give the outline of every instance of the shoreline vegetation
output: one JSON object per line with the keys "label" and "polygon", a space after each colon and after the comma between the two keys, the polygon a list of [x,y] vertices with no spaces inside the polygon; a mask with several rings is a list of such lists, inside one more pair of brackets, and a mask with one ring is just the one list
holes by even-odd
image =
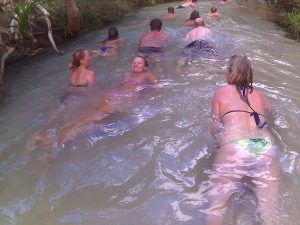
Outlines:
{"label": "shoreline vegetation", "polygon": [[[102,27],[110,23],[121,19],[123,15],[132,10],[147,6],[171,2],[178,2],[178,0],[0,0],[0,53],[1,59],[0,82],[0,95],[5,94],[4,79],[4,69],[6,64],[28,55],[34,55],[52,46],[53,49],[60,54],[64,53],[56,47],[56,44],[61,44],[70,39],[75,38],[85,33]],[[275,22],[289,33],[289,37],[299,41],[300,39],[300,0],[265,0],[266,2],[278,16]]]}
{"label": "shoreline vegetation", "polygon": [[[25,0],[14,0],[13,3],[15,10],[24,14],[19,17],[20,32],[23,40],[18,43],[18,48],[8,60],[10,61],[21,56],[32,55],[38,53],[37,49],[42,50],[40,49],[52,46],[47,36],[47,28],[44,21],[40,18],[36,18],[32,23],[28,22],[28,18],[35,16],[29,14],[36,14],[30,7],[28,2],[33,3],[39,2],[46,6],[52,26],[52,32],[55,43],[61,44],[70,39],[75,38],[90,31],[100,28],[112,22],[120,20],[124,14],[132,10],[147,6],[170,2],[175,2],[179,0]],[[266,0],[267,4],[272,6],[275,12],[278,13],[275,22],[289,33],[291,38],[300,41],[300,0]],[[0,0],[0,31],[1,33],[9,21],[5,17],[10,15],[3,11],[3,6],[7,2],[13,1]],[[2,56],[4,52],[3,49],[0,49],[0,55]],[[35,39],[33,41],[27,40],[31,38]],[[0,43],[1,48],[3,43]]]}
{"label": "shoreline vegetation", "polygon": [[277,18],[274,22],[276,23],[285,30],[289,33],[289,38],[296,39],[294,40],[300,41],[300,0],[271,0],[271,4],[273,5],[274,9],[278,14]]}
{"label": "shoreline vegetation", "polygon": [[1,58],[0,79],[0,103],[4,96],[9,94],[4,81],[5,65],[23,57],[35,55],[51,47],[59,54],[63,54],[63,51],[57,48],[56,44],[61,44],[70,39],[75,38],[85,33],[102,27],[110,23],[121,19],[123,15],[132,10],[161,3],[174,2],[176,0],[0,0],[0,54]]}

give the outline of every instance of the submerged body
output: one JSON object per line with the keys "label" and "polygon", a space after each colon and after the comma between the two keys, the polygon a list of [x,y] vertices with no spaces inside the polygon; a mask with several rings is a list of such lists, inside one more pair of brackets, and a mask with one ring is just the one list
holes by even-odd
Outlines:
{"label": "submerged body", "polygon": [[58,105],[52,109],[49,117],[45,123],[39,131],[31,136],[27,142],[26,150],[30,150],[34,149],[39,143],[45,151],[45,155],[46,159],[51,158],[52,154],[51,149],[58,144],[56,140],[55,141],[56,131],[52,128],[55,126],[60,126],[70,119],[70,118],[76,116],[73,112],[78,112],[78,109],[82,108],[83,104],[86,106],[88,105],[91,99],[89,97],[94,90],[96,77],[95,72],[89,69],[91,62],[91,57],[89,52],[85,49],[77,49],[72,55],[72,60],[69,66],[71,71],[71,72],[68,78],[68,88],[64,94],[58,99]]}
{"label": "submerged body", "polygon": [[156,18],[150,21],[150,25],[151,31],[141,36],[137,44],[137,50],[138,52],[143,54],[148,57],[155,62],[156,66],[159,70],[162,70],[161,64],[160,62],[162,57],[163,49],[171,44],[172,41],[170,37],[169,37],[161,31],[162,26],[162,22],[161,20]]}
{"label": "submerged body", "polygon": [[108,30],[108,36],[106,40],[102,41],[102,43],[99,49],[93,51],[93,53],[103,56],[114,56],[118,54],[117,49],[123,42],[123,39],[119,37],[119,33],[116,27],[110,27]]}
{"label": "submerged body", "polygon": [[208,195],[211,201],[212,209],[212,213],[207,216],[207,225],[222,225],[224,220],[223,216],[227,209],[226,204],[231,195],[239,190],[245,176],[250,178],[253,185],[252,189],[258,199],[257,210],[264,224],[270,225],[278,222],[278,185],[280,180],[278,159],[273,138],[266,128],[266,115],[274,115],[274,109],[263,95],[252,87],[252,68],[247,58],[240,56],[233,56],[230,60],[226,77],[228,85],[218,89],[214,96],[211,110],[213,123],[211,131],[217,142],[218,147],[214,163],[214,174],[212,178],[213,186]]}
{"label": "submerged body", "polygon": [[94,125],[100,121],[104,118],[115,112],[119,111],[131,101],[135,98],[139,97],[144,89],[149,85],[153,85],[157,83],[157,79],[156,76],[148,71],[148,62],[143,58],[138,56],[134,58],[131,67],[131,72],[125,74],[121,85],[117,88],[112,89],[107,91],[105,95],[101,96],[97,104],[93,108],[89,109],[84,112],[78,117],[73,120],[68,122],[62,126],[58,135],[58,140],[59,144],[64,144],[66,143],[80,134],[85,133],[93,129]]}

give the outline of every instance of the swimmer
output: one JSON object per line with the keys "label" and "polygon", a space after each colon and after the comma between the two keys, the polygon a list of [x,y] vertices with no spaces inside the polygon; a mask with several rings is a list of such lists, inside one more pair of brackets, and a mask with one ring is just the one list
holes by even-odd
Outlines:
{"label": "swimmer", "polygon": [[226,204],[231,195],[239,190],[244,179],[250,179],[249,186],[255,194],[258,200],[257,205],[257,211],[263,223],[267,225],[278,224],[284,224],[279,222],[278,205],[279,192],[278,187],[280,181],[279,164],[273,139],[267,128],[267,116],[274,116],[275,112],[273,107],[263,95],[253,87],[253,72],[251,64],[247,57],[236,55],[230,58],[227,70],[226,77],[227,85],[218,89],[214,95],[211,110],[212,124],[211,129],[211,133],[215,140],[218,147],[213,165],[213,173],[211,177],[212,187],[208,192],[211,205],[206,223],[208,225],[222,225],[224,220],[224,214],[227,208]]}
{"label": "swimmer", "polygon": [[196,6],[197,0],[186,0],[184,3],[176,7],[176,9],[193,8],[197,7]]}
{"label": "swimmer", "polygon": [[55,145],[54,140],[52,143],[52,132],[54,124],[63,123],[72,111],[79,105],[75,104],[84,100],[86,102],[87,97],[91,91],[94,91],[96,77],[95,72],[89,69],[91,62],[91,57],[89,51],[86,49],[77,49],[72,55],[72,59],[69,67],[71,71],[68,80],[69,87],[63,96],[58,99],[58,106],[51,110],[52,111],[47,121],[40,130],[40,131],[32,135],[27,142],[26,147],[27,151],[30,151],[36,148],[39,143],[45,150],[45,157],[51,157],[48,149]]}
{"label": "swimmer", "polygon": [[173,7],[168,7],[167,13],[161,18],[164,20],[169,20],[175,18],[175,11]]}
{"label": "swimmer", "polygon": [[164,47],[168,46],[171,42],[171,38],[162,32],[161,33],[162,25],[162,21],[159,19],[154,19],[150,21],[150,25],[151,31],[143,35],[139,40],[137,44],[138,50],[139,52],[147,54],[148,53],[154,53],[161,52],[163,47]]}
{"label": "swimmer", "polygon": [[[204,27],[204,21],[202,18],[199,18],[195,19],[195,25],[196,27],[194,29],[187,33],[184,39],[185,47],[185,54],[189,57],[205,56],[214,57],[219,55],[218,51],[214,45],[210,40],[211,39],[212,31],[208,28]],[[176,74],[182,74],[182,69],[185,65],[187,61],[187,57],[185,57],[178,60],[176,70]]]}
{"label": "swimmer", "polygon": [[200,15],[198,11],[194,10],[191,14],[189,18],[190,19],[187,19],[184,21],[185,25],[190,26],[195,26],[195,19],[200,18]]}
{"label": "swimmer", "polygon": [[208,13],[208,16],[211,17],[220,17],[220,15],[218,11],[217,13],[217,8],[216,7],[212,7],[211,10],[212,11]]}
{"label": "swimmer", "polygon": [[123,39],[119,37],[119,33],[116,27],[110,27],[108,30],[108,38],[103,41],[102,40],[102,45],[100,46],[98,50],[94,50],[93,53],[103,56],[113,56],[117,55],[117,48],[123,43]]}
{"label": "swimmer", "polygon": [[150,25],[151,31],[143,35],[139,40],[137,44],[138,52],[143,54],[156,62],[156,68],[162,69],[161,68],[161,63],[160,65],[161,57],[162,52],[163,54],[163,49],[164,47],[168,47],[172,42],[171,38],[162,32],[161,33],[162,26],[162,22],[161,20],[156,18],[150,21]]}
{"label": "swimmer", "polygon": [[100,97],[99,103],[93,108],[86,111],[80,116],[77,117],[74,121],[70,121],[63,125],[58,135],[58,140],[60,144],[64,144],[71,140],[75,138],[79,135],[90,131],[95,127],[95,123],[99,123],[102,119],[117,111],[122,110],[122,107],[128,105],[131,100],[140,96],[147,88],[156,87],[157,81],[158,83],[156,76],[150,72],[148,67],[148,63],[146,59],[140,56],[136,56],[133,60],[131,66],[131,72],[124,74],[123,80],[120,86],[116,89],[108,90],[104,96]]}
{"label": "swimmer", "polygon": [[73,87],[89,87],[94,86],[95,82],[95,75],[94,71],[90,70],[89,68],[91,64],[91,57],[89,51],[86,49],[80,49],[76,51],[75,51],[72,56],[72,61],[70,65],[69,65],[71,72],[71,73],[68,79],[69,85]]}

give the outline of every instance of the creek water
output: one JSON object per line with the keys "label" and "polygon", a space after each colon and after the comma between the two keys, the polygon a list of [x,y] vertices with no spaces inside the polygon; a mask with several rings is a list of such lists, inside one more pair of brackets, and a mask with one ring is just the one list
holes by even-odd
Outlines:
{"label": "creek water", "polygon": [[[92,32],[63,46],[66,54],[59,56],[52,52],[8,66],[6,75],[12,94],[0,108],[0,225],[7,225],[56,225],[100,225],[113,224],[120,225],[205,224],[205,217],[211,207],[205,195],[210,186],[209,177],[213,159],[214,144],[209,132],[212,97],[217,88],[225,84],[225,75],[228,58],[234,54],[243,54],[248,56],[254,68],[254,86],[264,94],[276,108],[277,115],[274,121],[270,121],[270,131],[274,136],[278,146],[282,179],[280,185],[280,207],[282,211],[281,217],[285,224],[300,224],[299,207],[300,194],[298,190],[300,179],[300,145],[297,139],[300,132],[300,74],[300,44],[285,37],[285,32],[268,20],[270,12],[263,3],[230,2],[229,4],[222,4],[211,1],[200,1],[197,7],[201,15],[207,14],[212,6],[216,6],[221,14],[221,21],[207,21],[206,25],[214,31],[214,41],[222,54],[217,62],[205,59],[190,59],[182,76],[175,75],[175,65],[183,49],[182,38],[191,29],[184,26],[183,21],[189,17],[191,10],[176,10],[176,19],[163,22],[163,31],[172,37],[174,44],[165,54],[162,61],[163,71],[157,71],[160,83],[160,89],[133,101],[121,112],[109,118],[91,132],[80,136],[57,152],[56,159],[49,163],[38,160],[43,150],[38,148],[30,152],[25,149],[26,143],[30,136],[41,128],[67,88],[68,66],[73,50],[80,48],[95,49],[106,36],[106,28]],[[116,85],[121,79],[123,73],[130,70],[130,64],[135,54],[134,48],[139,37],[149,29],[149,21],[153,18],[162,16],[169,5],[165,4],[147,8],[126,15],[120,22],[114,24],[119,30],[120,35],[125,41],[117,57],[105,58],[93,56],[92,68],[97,73],[97,84],[100,91]],[[251,196],[237,197],[243,209],[236,213],[237,224],[254,224],[253,220],[254,210]],[[94,92],[94,103],[100,95]],[[85,110],[84,106],[77,110]]]}

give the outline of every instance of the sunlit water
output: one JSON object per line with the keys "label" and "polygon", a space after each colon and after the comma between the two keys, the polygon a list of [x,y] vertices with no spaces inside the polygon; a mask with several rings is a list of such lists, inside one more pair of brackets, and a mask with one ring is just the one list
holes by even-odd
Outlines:
{"label": "sunlit water", "polygon": [[[27,154],[25,147],[26,140],[45,123],[51,111],[58,103],[58,99],[67,89],[68,65],[72,52],[78,48],[95,49],[106,36],[106,29],[93,32],[62,47],[66,53],[62,56],[50,53],[31,60],[14,64],[8,67],[6,73],[11,91],[11,97],[7,99],[5,104],[0,106],[0,122],[1,126],[0,141],[0,225],[53,225],[57,224],[72,225],[121,225],[161,225],[174,224],[199,225],[204,224],[205,214],[209,212],[210,206],[205,195],[210,185],[208,176],[212,167],[214,144],[209,133],[210,117],[210,108],[213,94],[218,87],[225,84],[224,76],[228,57],[234,54],[246,54],[253,62],[255,87],[265,94],[276,107],[277,117],[270,127],[279,147],[280,161],[283,176],[280,188],[280,207],[284,209],[282,216],[285,223],[300,224],[299,207],[300,158],[298,137],[300,132],[300,95],[299,91],[300,81],[300,45],[294,41],[284,37],[285,33],[266,19],[269,14],[263,4],[253,5],[251,10],[244,4],[232,3],[228,5],[217,5],[222,17],[221,21],[208,21],[207,26],[212,28],[215,33],[215,42],[221,52],[220,61],[215,62],[204,59],[190,60],[183,76],[176,76],[174,72],[177,59],[181,56],[183,47],[181,40],[189,29],[183,25],[183,20],[189,17],[191,10],[176,10],[177,19],[163,22],[163,31],[172,36],[175,47],[165,54],[163,62],[164,72],[157,72],[160,82],[160,89],[135,100],[121,112],[107,119],[92,132],[81,136],[59,151],[55,160],[50,163],[40,162],[41,148]],[[148,30],[150,19],[162,16],[169,5],[159,5],[126,15],[122,21],[115,24],[125,41],[118,57],[108,58],[93,57],[93,69],[97,74],[97,82],[100,90],[114,86],[120,81],[123,72],[130,70],[130,63],[135,53],[134,47],[139,37]],[[250,224],[254,209],[253,197],[241,193],[238,202],[247,208],[237,216],[238,224]],[[198,7],[202,15],[208,12],[215,3],[200,1]],[[95,105],[100,94],[95,94]]]}

